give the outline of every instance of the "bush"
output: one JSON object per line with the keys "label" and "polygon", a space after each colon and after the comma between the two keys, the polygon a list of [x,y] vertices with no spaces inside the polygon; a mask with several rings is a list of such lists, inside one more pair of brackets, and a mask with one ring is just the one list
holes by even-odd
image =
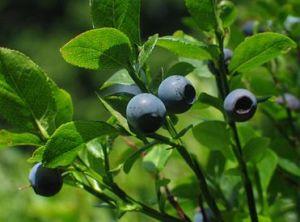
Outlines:
{"label": "bush", "polygon": [[[276,1],[262,2],[256,4],[240,2],[239,9],[231,1],[185,0],[186,7],[191,16],[183,19],[191,34],[179,30],[168,36],[151,35],[146,41],[141,41],[140,16],[141,1],[115,0],[92,0],[90,5],[94,29],[84,32],[71,40],[60,49],[65,61],[79,68],[100,71],[110,76],[95,92],[99,102],[111,114],[107,121],[75,120],[73,116],[73,103],[70,95],[56,85],[39,66],[22,53],[6,48],[0,48],[0,116],[7,127],[0,131],[0,148],[24,146],[30,146],[35,148],[29,163],[43,163],[43,175],[38,178],[34,175],[29,176],[32,185],[37,179],[39,188],[51,187],[48,172],[55,172],[55,176],[63,176],[64,183],[85,191],[98,199],[97,207],[108,208],[119,219],[129,212],[139,212],[160,221],[218,221],[299,221],[300,196],[299,192],[300,174],[299,157],[300,153],[299,112],[299,74],[300,52],[298,43],[300,38],[298,13],[299,3],[288,1],[284,8]],[[148,178],[143,178],[132,169],[142,167],[148,174],[154,187],[149,198],[136,198],[123,188],[129,179],[138,181],[148,188]],[[151,59],[161,59],[155,52],[158,48],[176,56],[176,60],[170,64],[163,64],[160,72],[153,71]],[[256,9],[265,13],[260,21],[238,19],[239,12],[254,13]],[[37,194],[53,195],[62,187],[59,180],[59,188],[52,192],[42,191]]]}

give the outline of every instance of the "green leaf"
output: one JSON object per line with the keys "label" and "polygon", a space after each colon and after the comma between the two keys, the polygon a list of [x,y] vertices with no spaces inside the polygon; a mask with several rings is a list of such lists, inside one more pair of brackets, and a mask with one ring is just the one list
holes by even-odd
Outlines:
{"label": "green leaf", "polygon": [[73,106],[72,99],[69,93],[62,89],[56,88],[54,91],[54,97],[56,101],[57,111],[57,113],[55,119],[55,123],[56,127],[58,127],[63,124],[68,122],[72,121],[73,117]]}
{"label": "green leaf", "polygon": [[102,97],[113,96],[123,95],[127,95],[134,96],[142,93],[142,92],[138,86],[134,84],[132,85],[116,84],[109,87],[107,87],[99,91],[99,95]]}
{"label": "green leaf", "polygon": [[115,73],[102,85],[100,89],[101,89],[117,84],[131,85],[135,83],[134,82],[130,76],[127,70],[125,69],[121,69],[123,70],[120,70]]}
{"label": "green leaf", "polygon": [[198,99],[199,102],[205,104],[209,105],[217,109],[223,113],[224,112],[223,103],[219,98],[212,96],[206,93],[201,93]]}
{"label": "green leaf", "polygon": [[245,159],[247,162],[250,161],[254,163],[256,163],[260,161],[263,157],[265,153],[265,152],[270,144],[270,139],[265,137],[256,137],[258,138],[253,138],[249,141],[247,143],[244,147],[244,151],[243,151]]}
{"label": "green leaf", "polygon": [[177,63],[170,68],[167,72],[164,77],[166,78],[166,77],[174,75],[178,75],[185,76],[189,74],[195,70],[195,68],[192,64],[185,62],[180,62],[178,63]]}
{"label": "green leaf", "polygon": [[205,121],[193,127],[193,134],[196,139],[203,145],[212,150],[219,150],[223,153],[225,157],[229,157],[231,155],[230,142],[230,133],[226,126],[226,123],[221,121]]}
{"label": "green leaf", "polygon": [[95,28],[111,27],[121,30],[123,32],[131,39],[132,43],[139,44],[140,42],[140,4],[141,6],[140,0],[91,0],[91,12],[92,16],[93,24]]}
{"label": "green leaf", "polygon": [[103,149],[102,145],[99,140],[100,139],[95,139],[87,143],[87,156],[89,164],[89,165],[94,171],[99,173],[100,175],[105,176],[106,172],[105,171],[105,165]]}
{"label": "green leaf", "polygon": [[166,165],[173,151],[172,149],[167,149],[170,148],[168,145],[156,145],[149,151],[143,159],[143,167],[147,170],[152,173],[157,173],[162,171]]}
{"label": "green leaf", "polygon": [[239,46],[235,49],[233,57],[230,63],[229,68],[230,73],[240,72],[244,72],[248,71],[265,63],[269,61],[283,53],[287,52],[290,49],[296,47],[296,43],[288,37],[284,35],[276,33],[267,32],[265,33],[261,33],[245,39]]}
{"label": "green leaf", "polygon": [[237,10],[235,6],[232,2],[228,1],[224,0],[226,1],[221,1],[219,5],[218,4],[218,8],[220,12],[220,17],[223,23],[223,27],[230,27],[234,22],[237,17]]}
{"label": "green leaf", "polygon": [[269,148],[268,151],[267,149],[263,158],[260,162],[257,163],[257,166],[260,177],[263,190],[267,190],[268,187],[272,177],[276,169],[277,163],[278,163],[278,159],[277,155],[271,150]]}
{"label": "green leaf", "polygon": [[186,135],[186,133],[190,131],[193,127],[193,124],[189,125],[177,133],[177,134],[174,138],[174,139],[178,139]]}
{"label": "green leaf", "polygon": [[42,161],[44,152],[46,147],[44,146],[42,146],[40,147],[34,151],[31,157],[27,160],[28,162],[33,164],[36,163],[40,162]]}
{"label": "green leaf", "polygon": [[41,140],[35,135],[28,133],[15,133],[4,130],[0,130],[0,149],[3,148],[13,147],[20,146],[28,145],[29,146],[40,146],[41,144]]}
{"label": "green leaf", "polygon": [[248,71],[242,75],[242,81],[247,87],[253,93],[257,96],[262,96],[277,95],[277,93],[276,86],[268,69],[264,67],[260,67],[252,69],[249,73]]}
{"label": "green leaf", "polygon": [[172,190],[172,194],[177,197],[189,199],[195,198],[194,197],[199,195],[199,187],[195,178],[191,177],[181,177],[181,178],[175,181],[175,186]]}
{"label": "green leaf", "polygon": [[298,177],[300,177],[300,166],[290,160],[282,158],[279,158],[278,162],[279,166],[289,173]]}
{"label": "green leaf", "polygon": [[111,113],[111,115],[115,117],[119,123],[128,133],[131,132],[128,125],[126,118],[119,112],[112,107],[111,105],[98,95],[98,97],[100,101],[106,110]]}
{"label": "green leaf", "polygon": [[155,47],[157,43],[158,39],[158,34],[154,34],[156,35],[151,36],[144,44],[139,54],[139,59],[138,57],[140,67],[143,67],[149,58]]}
{"label": "green leaf", "polygon": [[32,132],[40,131],[45,137],[47,133],[53,132],[55,127],[55,122],[56,106],[51,87],[52,84],[44,72],[34,63],[27,57],[19,52],[0,47],[0,107],[1,109],[0,116],[10,123],[16,128]]}
{"label": "green leaf", "polygon": [[74,159],[79,151],[85,147],[87,142],[98,137],[108,135],[114,135],[118,133],[116,129],[110,125],[104,122],[86,121],[76,121],[64,124],[56,130],[46,144],[46,149],[43,155],[43,163],[48,167],[54,168],[60,166],[65,166],[70,164]]}
{"label": "green leaf", "polygon": [[185,0],[186,6],[189,12],[192,16],[195,21],[200,28],[201,29],[205,31],[209,31],[213,29],[217,29],[218,25],[218,21],[216,13],[216,9],[215,0]]}
{"label": "green leaf", "polygon": [[64,59],[70,64],[84,68],[97,70],[106,69],[117,69],[127,67],[129,61],[131,56],[131,45],[129,40],[127,36],[120,31],[116,29],[112,28],[102,28],[88,31],[80,35],[73,39],[61,48],[61,53]]}
{"label": "green leaf", "polygon": [[209,47],[203,43],[200,42],[192,38],[173,36],[165,36],[158,39],[157,45],[170,51],[178,56],[193,59],[203,60],[210,59],[212,58]]}
{"label": "green leaf", "polygon": [[153,147],[156,143],[157,142],[153,142],[148,144],[136,151],[127,158],[123,165],[123,169],[126,174],[128,174],[130,171],[132,167],[138,158],[146,151],[152,148],[153,148]]}

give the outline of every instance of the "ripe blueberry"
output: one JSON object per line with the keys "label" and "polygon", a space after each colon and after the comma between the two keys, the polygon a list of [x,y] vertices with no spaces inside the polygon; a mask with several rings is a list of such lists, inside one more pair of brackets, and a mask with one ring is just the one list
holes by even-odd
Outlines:
{"label": "ripe blueberry", "polygon": [[29,175],[29,179],[30,183],[36,194],[43,196],[49,197],[54,195],[58,193],[61,189],[63,185],[63,180],[60,172],[56,169],[51,169],[43,167],[41,163],[37,163],[31,170]]}
{"label": "ripe blueberry", "polygon": [[231,120],[238,122],[243,122],[248,120],[251,119],[254,115],[256,111],[257,107],[257,100],[255,96],[249,91],[244,89],[236,89],[226,96],[224,103],[224,108]]}
{"label": "ripe blueberry", "polygon": [[195,101],[196,96],[196,92],[195,89],[189,80],[182,76],[176,75],[166,78],[160,85],[158,91],[158,97],[162,100],[166,107],[168,111],[168,112],[172,113],[177,114],[185,112],[190,109],[190,108]]}
{"label": "ripe blueberry", "polygon": [[138,95],[137,95],[130,100],[127,106],[126,112],[127,120],[130,126],[137,130],[147,134],[148,133],[153,133],[161,127],[163,123],[164,119],[166,115],[166,110],[165,106],[161,100],[155,96],[151,94],[147,93],[143,93]]}

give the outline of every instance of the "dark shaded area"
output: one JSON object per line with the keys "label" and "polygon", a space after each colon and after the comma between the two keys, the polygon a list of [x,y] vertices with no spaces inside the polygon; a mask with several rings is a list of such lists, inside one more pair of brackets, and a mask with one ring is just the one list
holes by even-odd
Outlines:
{"label": "dark shaded area", "polygon": [[[101,106],[95,96],[95,90],[109,77],[111,73],[107,71],[98,72],[74,67],[64,61],[59,52],[59,48],[72,38],[81,33],[92,28],[90,15],[88,1],[74,0],[29,0],[25,1],[21,0],[1,0],[0,5],[0,46],[15,49],[22,52],[31,58],[46,71],[49,76],[61,87],[67,90],[72,96],[74,101],[76,113],[75,118],[80,119],[84,118],[93,119],[101,117]],[[141,24],[141,29],[143,40],[147,39],[149,35],[157,33],[164,35],[172,34],[176,30],[184,28],[181,21],[183,17],[188,15],[183,0],[152,0],[152,1],[142,1]],[[86,109],[82,109],[83,105]]]}

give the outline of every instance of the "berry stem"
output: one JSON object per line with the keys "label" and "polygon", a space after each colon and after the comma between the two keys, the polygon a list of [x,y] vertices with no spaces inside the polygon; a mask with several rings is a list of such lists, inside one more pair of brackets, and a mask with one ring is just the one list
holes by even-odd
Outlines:
{"label": "berry stem", "polygon": [[[128,204],[137,205],[137,207],[136,211],[139,211],[147,215],[160,221],[171,222],[182,222],[182,220],[165,213],[161,212],[158,211],[138,201],[131,197],[124,191],[115,183],[113,182],[109,184],[106,184],[106,183],[100,175],[96,172],[89,168],[82,159],[78,158],[80,163],[85,167],[87,167],[88,174],[84,171],[79,168],[77,168],[78,171],[93,178],[101,184],[105,186],[108,190],[115,194],[117,197],[123,201]],[[115,205],[115,200],[103,193],[96,190],[92,187],[86,185],[79,181],[76,181],[81,185],[82,185],[85,190],[94,196],[107,203],[111,206],[113,207],[117,207],[116,203]]]}
{"label": "berry stem", "polygon": [[[253,187],[249,175],[247,168],[246,162],[244,158],[242,148],[239,137],[237,127],[235,122],[229,121],[228,123],[232,131],[235,143],[234,152],[238,161],[241,173],[244,186],[246,192],[249,211],[252,222],[258,222],[258,217],[257,213],[255,200],[254,196]],[[220,94],[225,96],[225,97],[229,94],[230,90],[227,77],[228,72],[226,66],[224,56],[224,37],[223,33],[216,31],[216,36],[218,43],[220,52],[220,56],[218,61],[219,77],[222,84],[218,84],[218,88],[220,92]]]}
{"label": "berry stem", "polygon": [[[191,156],[183,144],[182,140],[180,138],[176,140],[180,143],[177,147],[177,150],[182,157],[197,177],[200,186],[201,192],[205,199],[208,205],[214,213],[218,221],[220,222],[224,221],[222,217],[222,215],[217,205],[215,200],[211,194],[210,190],[209,190],[207,182],[205,178],[205,176],[201,167],[195,157]],[[175,128],[173,124],[169,118],[167,116],[166,121],[166,126],[170,134],[173,138],[177,138],[177,133]]]}
{"label": "berry stem", "polygon": [[184,221],[187,222],[191,222],[190,218],[187,216],[179,204],[176,199],[172,194],[168,187],[169,186],[164,186],[167,198],[169,202],[177,212],[177,213],[179,217],[180,218]]}

